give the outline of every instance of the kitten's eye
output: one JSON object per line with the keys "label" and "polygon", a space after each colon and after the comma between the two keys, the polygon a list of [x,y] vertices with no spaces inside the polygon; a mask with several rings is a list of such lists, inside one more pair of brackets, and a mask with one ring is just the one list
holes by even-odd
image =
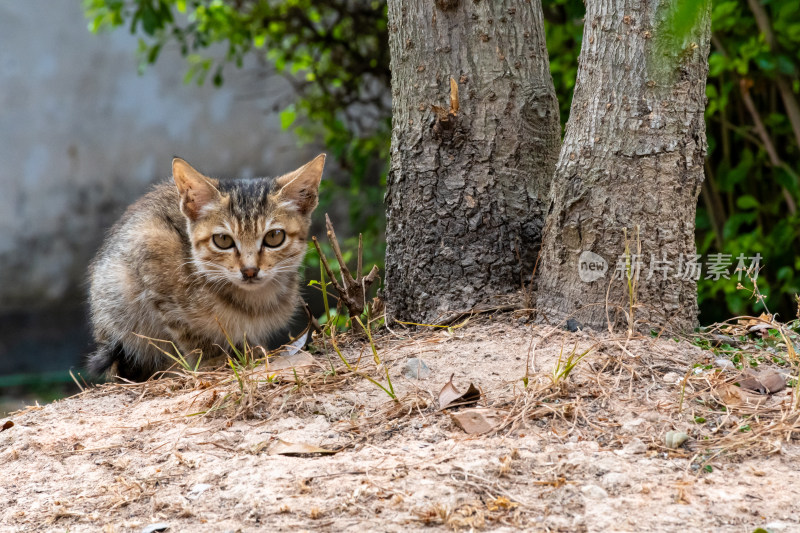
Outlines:
{"label": "kitten's eye", "polygon": [[280,246],[284,242],[285,238],[285,231],[281,229],[276,229],[268,232],[264,239],[264,245],[271,248],[275,248]]}
{"label": "kitten's eye", "polygon": [[213,243],[219,248],[224,250],[232,248],[234,246],[234,242],[231,236],[223,234],[214,234],[212,238]]}

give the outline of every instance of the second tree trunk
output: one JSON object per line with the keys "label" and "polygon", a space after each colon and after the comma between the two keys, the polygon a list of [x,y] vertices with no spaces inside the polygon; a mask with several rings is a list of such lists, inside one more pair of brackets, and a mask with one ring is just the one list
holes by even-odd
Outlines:
{"label": "second tree trunk", "polygon": [[[570,116],[554,180],[550,213],[545,231],[540,268],[537,306],[541,319],[554,323],[574,316],[581,325],[604,329],[609,319],[637,330],[649,325],[689,331],[697,322],[696,281],[697,277],[694,234],[696,202],[702,182],[706,146],[704,114],[710,31],[710,3],[701,3],[693,32],[670,24],[670,11],[675,1],[634,2],[621,0],[588,1],[577,81]],[[687,32],[690,36],[677,42],[674,36]]]}

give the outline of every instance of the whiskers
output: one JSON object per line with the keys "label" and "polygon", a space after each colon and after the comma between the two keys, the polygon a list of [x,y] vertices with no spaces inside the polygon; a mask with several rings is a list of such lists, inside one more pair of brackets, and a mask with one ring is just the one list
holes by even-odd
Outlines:
{"label": "whiskers", "polygon": [[304,250],[303,252],[295,253],[275,263],[270,269],[265,272],[265,277],[268,276],[272,278],[287,273],[297,273],[299,266],[298,258],[302,258],[305,252]]}
{"label": "whiskers", "polygon": [[256,284],[251,287],[242,287],[238,273],[231,272],[223,266],[212,261],[195,258],[183,262],[179,267],[178,275],[184,278],[188,284],[197,290],[205,290],[217,293],[233,287],[241,289],[258,291],[274,285],[274,283],[286,283],[292,275],[297,273],[305,251],[293,253],[277,262],[271,267],[262,271]]}
{"label": "whiskers", "polygon": [[197,285],[199,288],[215,292],[232,283],[226,271],[221,268],[218,264],[209,261],[198,259],[193,259],[182,263],[181,268],[187,265],[191,265],[195,268],[188,274],[187,279],[190,284]]}

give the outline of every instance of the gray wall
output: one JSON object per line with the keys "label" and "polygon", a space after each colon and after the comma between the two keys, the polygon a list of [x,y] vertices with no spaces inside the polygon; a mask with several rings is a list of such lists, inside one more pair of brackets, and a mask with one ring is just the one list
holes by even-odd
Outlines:
{"label": "gray wall", "polygon": [[292,98],[283,79],[257,77],[252,70],[227,70],[223,89],[184,84],[185,63],[176,50],[165,50],[158,64],[139,77],[134,56],[138,40],[125,29],[98,36],[88,32],[79,1],[21,0],[0,2],[0,373],[66,368],[83,356],[89,347],[85,322],[85,280],[87,264],[108,228],[130,202],[143,193],[155,181],[169,176],[172,155],[180,155],[200,170],[215,176],[272,175],[294,168],[318,152],[311,147],[299,151],[295,138],[283,131],[272,108]]}

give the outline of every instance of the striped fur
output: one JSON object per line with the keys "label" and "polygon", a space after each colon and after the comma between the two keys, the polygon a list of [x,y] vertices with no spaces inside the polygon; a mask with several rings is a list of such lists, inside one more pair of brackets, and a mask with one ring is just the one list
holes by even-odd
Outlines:
{"label": "striped fur", "polygon": [[[227,346],[225,332],[238,343],[246,339],[250,345],[265,344],[288,324],[298,305],[298,270],[306,250],[310,216],[317,202],[317,193],[325,158],[323,154],[298,170],[280,177],[222,181],[208,178],[178,158],[173,163],[173,183],[162,183],[130,207],[110,232],[90,267],[90,295],[91,317],[97,349],[87,360],[90,371],[137,381],[149,378],[154,373],[169,367],[174,362],[154,345],[171,352],[171,341],[190,362],[202,354],[204,361],[223,354],[221,347]],[[265,234],[281,229],[286,237],[279,247],[265,246]],[[225,250],[216,245],[214,234],[231,237],[235,246]]]}

